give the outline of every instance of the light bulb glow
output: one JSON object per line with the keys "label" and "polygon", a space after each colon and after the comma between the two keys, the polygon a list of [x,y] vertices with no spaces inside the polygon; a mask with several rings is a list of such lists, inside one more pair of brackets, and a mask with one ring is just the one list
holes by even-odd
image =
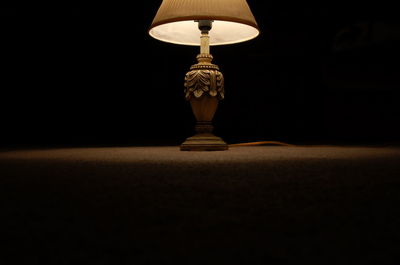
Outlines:
{"label": "light bulb glow", "polygon": [[[198,27],[198,23],[192,20],[182,21],[161,24],[150,29],[149,33],[152,37],[161,41],[177,44],[186,45],[199,46],[201,33]],[[259,30],[252,26],[245,24],[236,22],[216,20],[212,23],[212,28],[209,33],[210,37],[210,45],[214,46],[217,45],[221,45],[232,44],[247,41],[257,37],[259,34]]]}

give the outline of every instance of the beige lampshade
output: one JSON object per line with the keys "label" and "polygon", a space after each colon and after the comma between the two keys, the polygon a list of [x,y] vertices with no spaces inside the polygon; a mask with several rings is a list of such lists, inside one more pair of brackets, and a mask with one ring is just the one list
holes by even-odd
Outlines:
{"label": "beige lampshade", "polygon": [[210,45],[220,45],[237,43],[246,41],[254,38],[259,35],[259,30],[255,19],[246,1],[247,0],[163,0],[163,1],[153,21],[149,30],[149,34],[156,39],[167,42],[186,45],[200,45],[200,31],[196,20],[213,20],[212,27],[210,34]]}

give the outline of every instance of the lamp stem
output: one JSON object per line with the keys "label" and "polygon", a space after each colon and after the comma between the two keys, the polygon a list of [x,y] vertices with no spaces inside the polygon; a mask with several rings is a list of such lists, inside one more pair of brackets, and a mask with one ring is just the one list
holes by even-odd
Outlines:
{"label": "lamp stem", "polygon": [[210,54],[210,39],[209,32],[212,28],[212,25],[213,21],[211,20],[198,20],[198,25],[200,32],[201,30],[200,45],[200,54]]}
{"label": "lamp stem", "polygon": [[210,54],[210,50],[209,39],[210,38],[208,32],[202,32],[201,35],[201,42],[200,53],[203,54]]}

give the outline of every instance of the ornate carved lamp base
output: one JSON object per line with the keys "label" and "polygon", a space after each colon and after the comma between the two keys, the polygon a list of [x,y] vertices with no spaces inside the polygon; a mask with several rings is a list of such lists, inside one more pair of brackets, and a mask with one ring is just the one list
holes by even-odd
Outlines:
{"label": "ornate carved lamp base", "polygon": [[212,134],[213,127],[210,122],[198,122],[196,126],[196,130],[197,134],[191,137],[187,138],[185,142],[180,146],[180,151],[221,151],[228,150],[228,146],[221,138],[216,136]]}
{"label": "ornate carved lamp base", "polygon": [[211,63],[213,57],[209,54],[201,54],[197,56],[198,63],[192,66],[190,70],[186,75],[185,80],[185,96],[186,100],[190,101],[193,113],[197,120],[196,131],[197,132],[194,136],[187,138],[185,142],[181,145],[180,150],[185,151],[223,151],[228,149],[228,145],[219,137],[213,135],[212,130],[213,132],[212,120],[218,106],[218,102],[224,98],[224,80],[218,66]]}

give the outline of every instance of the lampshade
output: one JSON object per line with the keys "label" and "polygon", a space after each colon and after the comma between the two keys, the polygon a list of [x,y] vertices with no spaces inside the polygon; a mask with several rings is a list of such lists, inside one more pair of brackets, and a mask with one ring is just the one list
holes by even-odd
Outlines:
{"label": "lampshade", "polygon": [[156,39],[167,42],[186,45],[200,45],[199,40],[200,32],[196,20],[213,20],[212,29],[210,32],[210,45],[220,45],[237,43],[249,40],[258,36],[259,32],[257,23],[246,1],[247,0],[163,0],[163,1],[149,29],[149,34]]}

